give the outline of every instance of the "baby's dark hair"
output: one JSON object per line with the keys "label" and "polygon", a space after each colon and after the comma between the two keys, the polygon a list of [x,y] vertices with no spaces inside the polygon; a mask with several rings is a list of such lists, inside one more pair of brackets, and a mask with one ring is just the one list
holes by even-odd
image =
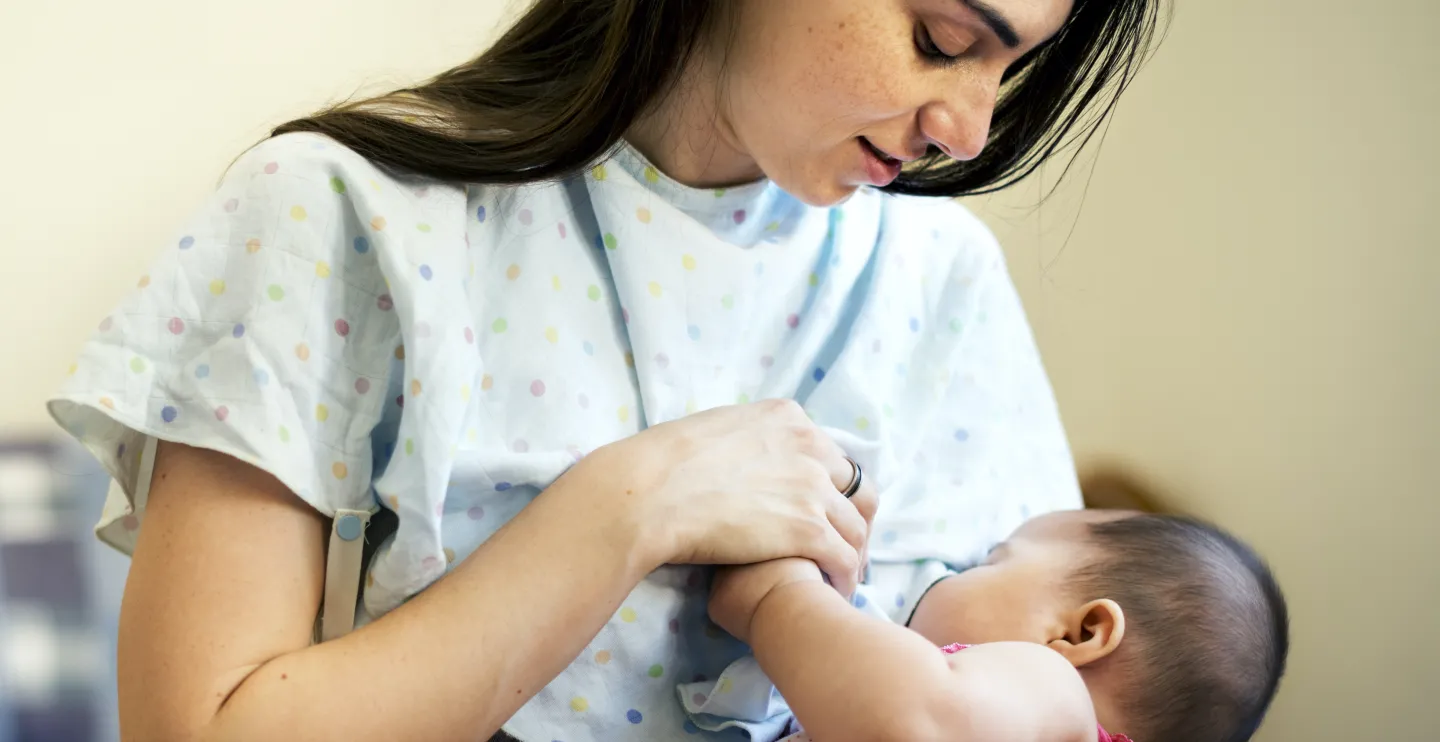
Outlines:
{"label": "baby's dark hair", "polygon": [[1084,600],[1110,598],[1120,605],[1126,617],[1126,635],[1114,657],[1130,680],[1120,703],[1129,728],[1120,730],[1139,742],[1246,742],[1256,732],[1276,693],[1288,652],[1288,611],[1281,591],[1267,564],[1247,545],[1214,525],[1183,517],[1143,514],[1089,525],[1089,534],[1101,556],[1078,571],[1076,582]]}

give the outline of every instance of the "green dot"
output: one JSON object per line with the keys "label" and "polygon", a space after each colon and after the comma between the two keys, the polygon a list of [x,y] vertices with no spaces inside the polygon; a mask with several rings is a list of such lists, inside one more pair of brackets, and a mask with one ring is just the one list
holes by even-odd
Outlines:
{"label": "green dot", "polygon": [[883,407],[883,412],[886,417],[893,417],[894,411],[891,405],[885,404]]}
{"label": "green dot", "polygon": [[130,362],[130,367],[133,372],[140,373],[146,369],[146,365],[143,359],[139,357],[134,357]]}
{"label": "green dot", "polygon": [[417,230],[423,233],[429,233],[431,230],[431,226],[426,223],[420,223],[416,225]]}
{"label": "green dot", "polygon": [[599,286],[591,284],[587,290],[587,296],[592,301],[598,301],[601,296],[601,291]]}
{"label": "green dot", "polygon": [[949,327],[952,332],[958,333],[962,330],[962,325],[961,321],[957,318],[952,318],[949,323]]}
{"label": "green dot", "polygon": [[946,521],[942,520],[936,520],[934,527],[936,533],[944,533],[946,529]]}
{"label": "green dot", "polygon": [[279,439],[283,442],[289,442],[290,438],[290,433],[287,427],[282,426],[278,429]]}
{"label": "green dot", "polygon": [[606,249],[614,250],[618,248],[618,240],[612,233],[606,233],[603,238]]}
{"label": "green dot", "polygon": [[505,318],[501,317],[496,319],[492,324],[492,330],[496,333],[503,333],[508,329],[508,324]]}
{"label": "green dot", "polygon": [[988,319],[988,314],[983,311],[979,313],[977,318],[980,323],[986,323]]}
{"label": "green dot", "polygon": [[652,678],[659,678],[664,674],[663,666],[659,664],[655,664],[650,667],[647,674]]}
{"label": "green dot", "polygon": [[346,187],[343,181],[338,177],[332,177],[330,184],[331,189],[338,194],[344,194],[346,191]]}
{"label": "green dot", "polygon": [[714,190],[714,195],[716,198],[720,198],[724,196],[727,190],[723,188],[719,188]]}
{"label": "green dot", "polygon": [[748,394],[742,393],[737,397],[737,404],[745,404],[749,403],[750,399]]}
{"label": "green dot", "polygon": [[818,274],[812,272],[809,276],[809,285],[812,287],[816,287],[819,283],[819,279]]}
{"label": "green dot", "polygon": [[414,440],[407,438],[405,442],[405,451],[407,455],[413,455],[415,447],[414,444]]}
{"label": "green dot", "polygon": [[734,300],[733,296],[727,294],[721,298],[722,307],[728,310],[733,308],[734,304]]}
{"label": "green dot", "polygon": [[271,284],[267,290],[267,294],[270,299],[274,301],[280,301],[284,299],[285,293],[283,287],[277,284]]}

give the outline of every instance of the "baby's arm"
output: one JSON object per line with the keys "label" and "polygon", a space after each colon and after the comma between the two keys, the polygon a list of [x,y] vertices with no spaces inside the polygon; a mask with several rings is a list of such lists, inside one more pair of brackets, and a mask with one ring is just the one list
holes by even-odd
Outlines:
{"label": "baby's arm", "polygon": [[809,735],[819,742],[926,742],[930,741],[1095,742],[1097,726],[1089,694],[1075,669],[1059,654],[1041,645],[1018,643],[989,644],[948,656],[913,631],[854,610],[835,590],[822,582],[812,563],[805,569],[793,563],[782,565],[771,563],[744,568],[721,576],[711,608],[716,620],[752,646],[759,664],[780,691]]}

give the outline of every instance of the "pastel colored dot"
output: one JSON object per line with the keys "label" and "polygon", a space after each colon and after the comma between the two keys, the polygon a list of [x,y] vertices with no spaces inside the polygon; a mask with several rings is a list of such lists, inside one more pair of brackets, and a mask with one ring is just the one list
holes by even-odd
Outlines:
{"label": "pastel colored dot", "polygon": [[644,720],[641,712],[635,709],[631,709],[626,712],[626,717],[629,722],[633,724],[639,724]]}
{"label": "pastel colored dot", "polygon": [[612,233],[606,233],[603,238],[603,243],[607,249],[614,250],[618,248],[618,240]]}
{"label": "pastel colored dot", "polygon": [[819,282],[819,277],[817,273],[813,272],[809,274],[808,281],[809,286],[814,287],[818,286]]}
{"label": "pastel colored dot", "polygon": [[178,335],[183,333],[185,329],[185,324],[182,319],[178,318],[171,318],[167,324],[168,330],[173,334]]}
{"label": "pastel colored dot", "polygon": [[397,407],[403,408],[405,400],[403,394],[396,397],[395,402]]}
{"label": "pastel colored dot", "polygon": [[909,320],[909,327],[912,332],[918,331],[920,326],[918,318],[912,317]]}
{"label": "pastel colored dot", "polygon": [[529,445],[527,441],[523,439],[516,439],[511,445],[512,452],[523,453],[528,452],[529,448]]}
{"label": "pastel colored dot", "polygon": [[652,297],[661,297],[663,290],[660,284],[652,281],[648,285],[648,290]]}
{"label": "pastel colored dot", "polygon": [[139,525],[139,519],[133,514],[131,515],[126,515],[122,520],[123,527],[128,531],[134,531],[138,529]]}
{"label": "pastel colored dot", "polygon": [[593,344],[589,341],[584,341],[582,344],[582,349],[584,353],[588,356],[594,356],[594,348]]}
{"label": "pastel colored dot", "polygon": [[517,280],[521,273],[521,268],[516,264],[511,264],[506,271],[506,277],[512,281]]}
{"label": "pastel colored dot", "polygon": [[728,294],[721,297],[721,307],[727,310],[733,309],[734,305],[734,300],[733,296]]}
{"label": "pastel colored dot", "polygon": [[415,226],[417,230],[423,233],[428,233],[432,230],[431,226],[427,223],[419,223]]}
{"label": "pastel colored dot", "polygon": [[468,403],[471,398],[471,389],[469,385],[461,385],[460,394],[462,401]]}
{"label": "pastel colored dot", "polygon": [[395,350],[393,354],[396,360],[404,360],[405,356],[405,350],[403,345],[399,345]]}
{"label": "pastel colored dot", "polygon": [[442,550],[447,564],[453,563],[456,557],[456,555],[452,548],[447,547]]}
{"label": "pastel colored dot", "polygon": [[146,369],[146,365],[143,359],[135,357],[130,360],[130,367],[133,372],[138,373],[144,372]]}
{"label": "pastel colored dot", "polygon": [[624,360],[627,367],[634,368],[634,357],[632,352],[627,351],[624,355]]}
{"label": "pastel colored dot", "polygon": [[604,665],[609,663],[611,659],[611,653],[607,650],[600,650],[594,654],[594,660],[599,664]]}
{"label": "pastel colored dot", "polygon": [[905,602],[904,596],[901,594],[896,594],[895,599],[895,607],[899,608],[904,606]]}
{"label": "pastel colored dot", "polygon": [[354,388],[357,393],[362,395],[368,393],[371,387],[371,383],[369,379],[361,377],[354,382]]}
{"label": "pastel colored dot", "polygon": [[148,274],[143,276],[138,280],[137,284],[137,288],[143,289],[147,287],[150,283],[150,277]]}
{"label": "pastel colored dot", "polygon": [[577,400],[578,405],[583,409],[587,409],[589,405],[589,401],[588,396],[582,393],[578,395]]}
{"label": "pastel colored dot", "polygon": [[859,417],[855,422],[855,427],[861,431],[867,430],[870,425],[870,421],[865,417]]}
{"label": "pastel colored dot", "polygon": [[545,385],[542,380],[537,379],[531,382],[530,388],[531,394],[536,397],[544,396],[545,390]]}
{"label": "pastel colored dot", "polygon": [[868,603],[868,599],[863,594],[857,593],[855,595],[853,604],[858,608],[864,608]]}
{"label": "pastel colored dot", "polygon": [[295,354],[300,361],[307,361],[310,357],[311,352],[307,344],[301,343],[296,346],[295,350]]}
{"label": "pastel colored dot", "polygon": [[718,692],[722,694],[729,694],[733,689],[733,684],[732,679],[728,677],[723,677],[718,684]]}
{"label": "pastel colored dot", "polygon": [[288,443],[291,437],[288,428],[281,426],[278,430],[278,437],[282,443]]}
{"label": "pastel colored dot", "polygon": [[366,254],[370,249],[370,242],[365,236],[358,236],[354,238],[352,245],[356,253],[361,254]]}
{"label": "pastel colored dot", "polygon": [[762,367],[767,369],[772,367],[774,363],[774,360],[772,356],[767,355],[761,357],[759,362]]}
{"label": "pastel colored dot", "polygon": [[656,183],[659,179],[659,172],[652,166],[647,166],[643,171],[643,176],[646,181],[650,183]]}
{"label": "pastel colored dot", "polygon": [[463,331],[463,336],[467,344],[473,344],[475,337],[472,328],[466,327]]}
{"label": "pastel colored dot", "polygon": [[957,429],[954,433],[955,440],[959,442],[967,442],[971,436],[967,429]]}
{"label": "pastel colored dot", "polygon": [[757,262],[754,267],[754,272],[757,277],[764,274],[765,268],[763,262]]}
{"label": "pastel colored dot", "polygon": [[72,376],[76,374],[78,370],[78,363],[72,363],[68,369],[67,373]]}
{"label": "pastel colored dot", "polygon": [[377,299],[377,308],[383,311],[391,311],[394,305],[392,296],[388,294],[381,294]]}
{"label": "pastel colored dot", "polygon": [[872,352],[876,353],[880,353],[882,350],[882,340],[876,339],[873,343],[872,348]]}
{"label": "pastel colored dot", "polygon": [[621,406],[617,411],[617,418],[621,423],[628,421],[629,417],[629,411],[628,406]]}
{"label": "pastel colored dot", "polygon": [[825,372],[824,369],[818,367],[813,370],[812,375],[813,381],[819,382],[823,380],[825,376]]}
{"label": "pastel colored dot", "polygon": [[696,325],[691,324],[687,328],[687,335],[693,340],[699,340],[701,336],[701,329]]}
{"label": "pastel colored dot", "polygon": [[272,284],[267,289],[267,294],[270,299],[274,301],[280,301],[284,299],[285,293],[284,288],[276,284]]}
{"label": "pastel colored dot", "polygon": [[178,411],[175,407],[167,405],[168,406],[162,407],[161,416],[165,423],[172,423],[178,416]]}
{"label": "pastel colored dot", "polygon": [[428,264],[422,264],[419,268],[419,272],[422,278],[427,281],[431,280],[433,277],[433,272],[431,268]]}
{"label": "pastel colored dot", "polygon": [[947,526],[946,521],[942,520],[937,520],[934,525],[934,529],[936,533],[941,533],[945,532]]}
{"label": "pastel colored dot", "polygon": [[246,252],[252,254],[257,253],[261,248],[262,244],[260,240],[256,238],[252,238],[246,241]]}
{"label": "pastel colored dot", "polygon": [[732,217],[736,224],[743,224],[746,220],[747,215],[745,209],[740,209],[733,212]]}
{"label": "pastel colored dot", "polygon": [[486,221],[486,217],[487,213],[485,206],[481,205],[476,210],[476,217],[478,222],[482,223]]}
{"label": "pastel colored dot", "polygon": [[253,373],[254,380],[258,386],[266,386],[269,382],[269,375],[267,371],[263,369],[256,369]]}
{"label": "pastel colored dot", "polygon": [[331,276],[331,269],[328,263],[324,261],[318,261],[315,270],[316,276],[323,279]]}
{"label": "pastel colored dot", "polygon": [[197,379],[206,379],[210,374],[211,370],[209,364],[202,364],[197,366],[194,372]]}
{"label": "pastel colored dot", "polygon": [[370,225],[374,231],[383,231],[388,223],[383,216],[376,216],[370,221]]}
{"label": "pastel colored dot", "polygon": [[750,398],[748,394],[742,393],[737,396],[737,404],[747,404],[750,402]]}
{"label": "pastel colored dot", "polygon": [[669,359],[667,355],[663,353],[659,353],[654,357],[654,361],[657,366],[662,369],[667,368],[669,363]]}
{"label": "pastel colored dot", "polygon": [[562,240],[567,238],[568,234],[568,229],[565,222],[562,221],[557,223],[557,230],[559,235]]}
{"label": "pastel colored dot", "polygon": [[686,254],[682,256],[682,266],[687,270],[694,270],[697,266],[697,262],[693,255]]}
{"label": "pastel colored dot", "polygon": [[696,692],[692,696],[692,702],[697,706],[702,706],[707,701],[707,697],[705,694]]}
{"label": "pastel colored dot", "polygon": [[[679,620],[672,618],[669,622],[668,626],[670,633],[675,634],[679,634]],[[658,677],[658,673],[657,675],[651,675],[654,677]]]}
{"label": "pastel colored dot", "polygon": [[988,314],[982,310],[977,316],[977,321],[982,324],[986,323],[988,320]]}
{"label": "pastel colored dot", "polygon": [[663,666],[659,664],[654,664],[648,669],[647,674],[652,678],[659,678],[663,676],[664,672]]}
{"label": "pastel colored dot", "polygon": [[467,511],[467,517],[472,520],[483,520],[485,511],[481,506],[472,506]]}
{"label": "pastel colored dot", "polygon": [[422,391],[422,385],[420,379],[412,379],[410,386],[410,396],[412,397],[419,396]]}
{"label": "pastel colored dot", "polygon": [[270,162],[265,165],[263,169],[265,174],[273,174],[277,172],[279,168],[278,163],[274,162]]}
{"label": "pastel colored dot", "polygon": [[234,198],[233,198],[226,201],[223,206],[224,210],[228,213],[233,213],[237,211],[239,207],[239,200]]}
{"label": "pastel colored dot", "polygon": [[404,450],[407,455],[413,455],[415,450],[414,440],[407,438],[404,445]]}
{"label": "pastel colored dot", "polygon": [[622,319],[624,323],[628,325],[630,320],[628,309],[624,307],[621,307],[622,315]]}
{"label": "pastel colored dot", "polygon": [[[113,400],[109,397],[102,397],[98,400],[100,404],[105,407],[113,410],[115,407]],[[123,456],[123,447],[121,451],[117,456]]]}
{"label": "pastel colored dot", "polygon": [[349,323],[343,319],[337,319],[334,324],[334,328],[337,334],[342,337],[347,337],[351,330]]}
{"label": "pastel colored dot", "polygon": [[887,403],[883,407],[883,414],[887,417],[893,417],[894,411],[891,405]]}
{"label": "pastel colored dot", "polygon": [[548,342],[554,344],[558,342],[558,330],[553,327],[548,327],[545,331],[544,335]]}
{"label": "pastel colored dot", "polygon": [[209,290],[211,294],[217,296],[222,295],[225,291],[226,286],[225,281],[218,279],[213,279],[209,285]]}
{"label": "pastel colored dot", "polygon": [[896,371],[897,375],[904,377],[907,373],[907,369],[905,364],[901,363],[896,365]]}
{"label": "pastel colored dot", "polygon": [[317,404],[315,411],[315,417],[317,421],[324,422],[328,420],[329,412],[328,407],[323,404]]}
{"label": "pastel colored dot", "polygon": [[293,220],[302,221],[307,218],[307,213],[303,206],[295,205],[290,209],[290,216]]}
{"label": "pastel colored dot", "polygon": [[183,250],[187,250],[193,247],[195,240],[193,236],[185,236],[178,242],[179,249]]}
{"label": "pastel colored dot", "polygon": [[585,698],[577,696],[570,700],[570,706],[574,712],[585,712],[589,707],[588,701]]}
{"label": "pastel colored dot", "polygon": [[598,181],[604,181],[607,176],[605,165],[601,164],[594,167],[591,172],[594,179]]}
{"label": "pastel colored dot", "polygon": [[562,287],[561,286],[561,278],[557,275],[552,275],[551,281],[552,289],[555,291],[560,291]]}
{"label": "pastel colored dot", "polygon": [[683,725],[683,728],[686,733],[691,735],[695,735],[699,734],[700,730],[692,721],[686,720]]}
{"label": "pastel colored dot", "polygon": [[643,206],[638,208],[637,207],[636,216],[641,223],[646,224],[650,223],[652,219],[652,215],[649,209]]}
{"label": "pastel colored dot", "polygon": [[399,496],[391,494],[393,495],[388,495],[385,499],[390,506],[392,510],[398,511],[399,504],[398,497]]}
{"label": "pastel colored dot", "polygon": [[601,289],[596,285],[591,284],[587,289],[587,297],[592,301],[598,301],[601,297]]}
{"label": "pastel colored dot", "polygon": [[713,190],[713,194],[715,198],[721,198],[726,194],[726,189],[722,188],[718,188]]}
{"label": "pastel colored dot", "polygon": [[494,320],[491,325],[492,331],[496,333],[504,333],[508,327],[508,321],[502,317]]}
{"label": "pastel colored dot", "polygon": [[238,323],[232,327],[232,337],[236,339],[242,338],[246,331],[244,323]]}
{"label": "pastel colored dot", "polygon": [[342,462],[335,462],[332,467],[332,473],[336,479],[345,479],[348,475],[348,468],[346,464]]}
{"label": "pastel colored dot", "polygon": [[787,325],[792,329],[797,328],[800,322],[800,318],[798,314],[790,314],[786,320]]}
{"label": "pastel colored dot", "polygon": [[781,227],[781,223],[778,221],[771,221],[766,225],[765,230],[771,232],[778,231]]}

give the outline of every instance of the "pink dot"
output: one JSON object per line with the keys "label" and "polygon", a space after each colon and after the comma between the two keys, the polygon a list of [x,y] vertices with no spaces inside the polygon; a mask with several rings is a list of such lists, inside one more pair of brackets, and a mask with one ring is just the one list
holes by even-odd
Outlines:
{"label": "pink dot", "polygon": [[467,509],[467,516],[472,520],[479,520],[483,519],[485,512],[483,507],[477,506]]}
{"label": "pink dot", "polygon": [[629,324],[629,315],[628,310],[622,307],[622,319],[625,324]]}
{"label": "pink dot", "polygon": [[530,390],[533,396],[539,397],[544,395],[546,388],[542,380],[533,380],[530,386]]}
{"label": "pink dot", "polygon": [[512,451],[519,453],[523,453],[528,452],[529,449],[528,442],[523,439],[518,439],[512,443]]}
{"label": "pink dot", "polygon": [[224,422],[228,418],[229,412],[228,408],[222,405],[216,408],[214,412],[215,416],[219,421]]}
{"label": "pink dot", "polygon": [[184,332],[185,326],[184,322],[179,318],[172,318],[168,324],[169,331],[173,334],[178,335]]}
{"label": "pink dot", "polygon": [[692,697],[693,703],[698,706],[705,704],[707,698],[705,694],[699,693],[695,693]]}
{"label": "pink dot", "polygon": [[774,360],[772,356],[767,355],[761,357],[760,364],[762,367],[767,369],[773,367]]}
{"label": "pink dot", "polygon": [[443,516],[444,512],[444,503],[443,501],[436,504],[435,509],[435,514],[438,518],[438,516]]}
{"label": "pink dot", "polygon": [[102,332],[109,331],[113,325],[113,318],[109,317],[105,317],[99,324],[98,329]]}
{"label": "pink dot", "polygon": [[440,559],[434,556],[427,556],[422,561],[422,566],[425,570],[430,571],[437,569],[440,565]]}
{"label": "pink dot", "polygon": [[898,267],[903,268],[905,263],[903,255],[897,253],[895,257],[895,262]]}
{"label": "pink dot", "polygon": [[589,400],[587,396],[583,393],[578,395],[577,402],[581,408],[588,408],[589,404]]}
{"label": "pink dot", "polygon": [[557,223],[557,228],[561,239],[565,239],[567,236],[567,229],[566,225],[563,221]]}
{"label": "pink dot", "polygon": [[800,322],[800,316],[797,314],[792,314],[787,317],[786,323],[789,327],[793,329],[797,328]]}
{"label": "pink dot", "polygon": [[389,311],[393,309],[393,299],[389,294],[385,294],[378,297],[377,302],[377,307],[382,311]]}
{"label": "pink dot", "polygon": [[278,163],[274,162],[269,162],[264,167],[264,172],[267,174],[273,174],[277,172],[279,168]]}
{"label": "pink dot", "polygon": [[139,519],[134,515],[126,515],[122,520],[122,525],[125,530],[130,531],[134,531],[138,529],[139,525]]}
{"label": "pink dot", "polygon": [[667,368],[669,363],[668,355],[660,353],[655,356],[654,361],[658,367],[662,369]]}
{"label": "pink dot", "polygon": [[577,463],[584,457],[584,453],[579,448],[579,447],[572,444],[572,445],[567,446],[566,450]]}
{"label": "pink dot", "polygon": [[469,327],[464,328],[464,337],[467,344],[473,344],[474,340],[474,331]]}
{"label": "pink dot", "polygon": [[882,349],[882,342],[880,339],[876,339],[873,344],[872,349],[873,353],[880,353]]}
{"label": "pink dot", "polygon": [[414,193],[416,197],[421,198],[425,198],[428,194],[429,190],[428,186],[422,186],[415,189]]}
{"label": "pink dot", "polygon": [[403,408],[404,404],[404,394],[397,396],[396,401],[397,406]]}
{"label": "pink dot", "polygon": [[338,335],[342,337],[347,337],[351,330],[349,323],[343,319],[337,319],[334,324],[335,330]]}
{"label": "pink dot", "polygon": [[366,378],[358,378],[354,384],[355,391],[360,394],[365,394],[370,390],[371,382]]}
{"label": "pink dot", "polygon": [[669,622],[669,632],[679,634],[679,623],[678,619],[671,619]]}
{"label": "pink dot", "polygon": [[736,224],[743,224],[746,219],[746,212],[744,209],[740,209],[733,212],[732,217]]}
{"label": "pink dot", "polygon": [[528,209],[523,209],[518,213],[519,220],[523,225],[528,226],[533,222],[533,213]]}
{"label": "pink dot", "polygon": [[224,210],[228,213],[233,213],[238,210],[239,204],[239,200],[233,198],[226,201],[224,205]]}
{"label": "pink dot", "polygon": [[427,322],[418,322],[415,328],[417,337],[422,338],[428,338],[431,333],[431,329]]}

